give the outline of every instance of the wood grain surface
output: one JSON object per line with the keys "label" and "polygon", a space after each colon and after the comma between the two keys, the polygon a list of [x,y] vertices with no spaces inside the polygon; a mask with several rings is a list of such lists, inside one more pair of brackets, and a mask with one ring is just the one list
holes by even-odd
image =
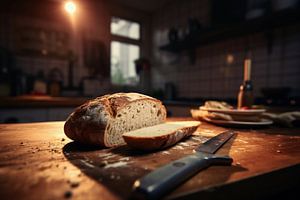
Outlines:
{"label": "wood grain surface", "polygon": [[[211,137],[227,129],[204,123],[198,129],[191,137],[170,148],[155,152],[141,152],[124,146],[110,149],[83,146],[69,140],[63,133],[63,122],[52,122],[48,123],[8,124],[0,124],[0,199],[96,199],[103,200],[126,199],[130,198],[132,185],[135,180],[162,165],[186,155],[193,153],[196,147]],[[223,155],[229,154],[234,160],[233,166],[214,166],[202,171],[170,193],[166,198],[179,199],[224,199],[224,197],[234,199],[248,199],[268,197],[295,187],[299,189],[300,177],[300,130],[269,127],[261,129],[235,129],[237,136],[229,141],[216,153]],[[169,120],[190,120],[189,118],[183,119],[178,118]]]}

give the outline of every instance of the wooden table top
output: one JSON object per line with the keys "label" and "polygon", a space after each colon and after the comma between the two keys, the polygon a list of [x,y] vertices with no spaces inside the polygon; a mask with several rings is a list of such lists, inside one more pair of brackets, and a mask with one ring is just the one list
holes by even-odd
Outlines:
{"label": "wooden table top", "polygon": [[[0,124],[0,195],[1,199],[92,199],[106,200],[125,199],[129,197],[131,188],[134,181],[156,168],[171,161],[192,153],[195,148],[209,138],[226,129],[205,123],[200,126],[193,136],[168,149],[162,151],[149,153],[142,153],[124,146],[110,149],[92,148],[79,145],[66,138],[63,132],[63,122],[49,122],[47,123],[10,124]],[[288,129],[271,127],[262,129],[235,129],[237,136],[228,142],[216,154],[228,154],[234,159],[233,166],[213,166],[200,172],[169,194],[166,198],[185,199],[223,199],[224,197],[234,199],[251,199],[278,192],[294,187],[299,187],[300,173],[300,129]],[[179,118],[175,120],[186,120]]]}

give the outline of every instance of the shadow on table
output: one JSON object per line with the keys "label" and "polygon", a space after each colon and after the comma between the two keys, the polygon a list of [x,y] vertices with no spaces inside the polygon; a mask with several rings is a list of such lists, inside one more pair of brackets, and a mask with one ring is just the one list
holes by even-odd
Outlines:
{"label": "shadow on table", "polygon": [[138,152],[134,151],[126,146],[122,146],[112,149],[91,147],[74,142],[70,142],[63,147],[63,153],[67,160],[71,162],[75,166],[81,170],[81,172],[93,179],[105,187],[110,191],[116,195],[122,198],[128,199],[133,185],[134,181],[150,171],[149,169],[145,169],[142,165],[140,167],[137,162],[133,168],[132,165],[136,159],[138,161],[138,157],[142,157],[149,156],[149,153],[143,152]]}
{"label": "shadow on table", "polygon": [[[124,199],[129,199],[131,194],[132,186],[135,180],[140,178],[159,166],[187,155],[186,151],[191,153],[195,146],[191,145],[184,151],[174,148],[170,148],[163,151],[151,152],[145,152],[134,150],[126,146],[122,146],[109,149],[100,149],[98,148],[85,146],[75,142],[70,142],[63,147],[64,156],[75,166],[79,168],[82,172],[102,185],[116,195]],[[204,188],[208,189],[211,186],[224,184],[232,174],[241,171],[248,170],[240,166],[236,166],[232,165],[227,167],[221,166],[214,166],[197,174],[176,189],[170,196],[179,196],[186,193]],[[234,137],[223,146],[225,147],[219,152],[223,155],[228,154],[234,139]],[[193,137],[184,140],[185,143],[193,143]],[[168,154],[164,153],[168,150]]]}

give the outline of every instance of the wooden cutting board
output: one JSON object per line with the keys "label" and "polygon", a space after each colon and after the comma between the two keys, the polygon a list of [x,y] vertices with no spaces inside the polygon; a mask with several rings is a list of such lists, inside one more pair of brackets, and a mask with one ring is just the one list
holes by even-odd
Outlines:
{"label": "wooden cutting board", "polygon": [[[137,151],[124,146],[110,149],[93,148],[80,145],[73,142],[66,138],[63,132],[63,122],[53,122],[51,123],[40,123],[5,125],[0,125],[0,196],[6,199],[63,199],[72,197],[72,199],[129,199],[133,182],[144,175],[162,165],[186,155],[193,153],[196,147],[211,137],[227,129],[203,123],[193,136],[166,150],[148,153]],[[237,136],[229,141],[216,154],[229,155],[235,160],[232,166],[214,166],[200,172],[168,195],[167,198],[185,198],[218,199],[226,197],[234,199],[262,197],[299,186],[300,174],[300,129],[271,128],[255,130],[236,129]],[[173,120],[191,120],[182,118]]]}

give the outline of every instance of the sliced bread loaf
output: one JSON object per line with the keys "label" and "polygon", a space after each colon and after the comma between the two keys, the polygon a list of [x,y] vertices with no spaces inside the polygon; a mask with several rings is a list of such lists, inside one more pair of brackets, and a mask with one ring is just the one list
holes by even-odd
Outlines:
{"label": "sliced bread loaf", "polygon": [[88,101],[76,109],[67,119],[64,126],[64,132],[69,138],[82,143],[105,146],[105,147],[109,147],[121,145],[125,143],[122,137],[122,133],[126,132],[144,127],[155,125],[164,122],[166,118],[166,109],[159,100],[148,96],[136,93],[115,93],[117,94],[107,95]]}
{"label": "sliced bread loaf", "polygon": [[198,121],[179,121],[175,122],[167,122],[160,124],[124,133],[123,137],[126,143],[130,146],[137,149],[146,150],[154,150],[163,149],[172,145],[173,145],[185,137],[190,136],[197,128],[201,123]]}

